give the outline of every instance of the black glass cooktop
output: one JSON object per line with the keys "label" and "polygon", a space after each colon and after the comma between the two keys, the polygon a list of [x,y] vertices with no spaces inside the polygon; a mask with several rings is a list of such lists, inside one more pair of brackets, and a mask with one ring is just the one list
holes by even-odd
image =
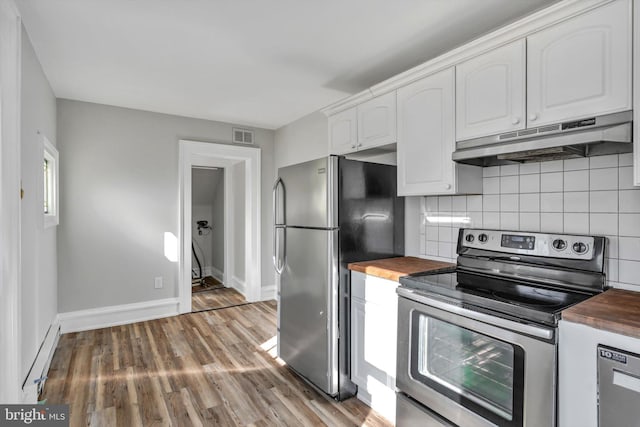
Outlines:
{"label": "black glass cooktop", "polygon": [[452,272],[431,274],[425,273],[400,278],[401,286],[413,289],[435,297],[440,296],[445,297],[449,302],[456,301],[462,306],[470,305],[483,311],[493,311],[517,318],[556,326],[561,311],[592,296],[591,294],[563,290],[549,289],[529,282],[505,279],[497,276],[483,275],[453,270]]}

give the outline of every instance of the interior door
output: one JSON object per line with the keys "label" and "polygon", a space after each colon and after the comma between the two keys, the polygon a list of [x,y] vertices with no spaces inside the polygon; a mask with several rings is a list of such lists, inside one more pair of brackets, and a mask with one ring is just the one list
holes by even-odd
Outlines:
{"label": "interior door", "polygon": [[286,241],[285,265],[281,275],[280,290],[279,356],[290,366],[328,394],[335,394],[337,390],[337,337],[338,269],[336,253],[338,231],[296,228],[286,228]]}

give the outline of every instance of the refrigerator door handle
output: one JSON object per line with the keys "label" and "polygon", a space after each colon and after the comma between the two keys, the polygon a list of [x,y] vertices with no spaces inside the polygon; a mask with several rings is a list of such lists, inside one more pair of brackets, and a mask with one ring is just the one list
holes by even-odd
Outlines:
{"label": "refrigerator door handle", "polygon": [[283,203],[285,202],[284,193],[284,184],[281,178],[278,178],[274,184],[273,189],[273,239],[273,257],[272,257],[275,270],[278,274],[282,273],[284,266],[284,255],[286,252],[286,236],[283,240],[283,258],[279,258],[279,250],[278,239],[279,235],[278,230],[281,229],[285,232],[284,226],[278,224],[277,219],[279,199],[278,198],[278,187],[282,185],[283,193]]}

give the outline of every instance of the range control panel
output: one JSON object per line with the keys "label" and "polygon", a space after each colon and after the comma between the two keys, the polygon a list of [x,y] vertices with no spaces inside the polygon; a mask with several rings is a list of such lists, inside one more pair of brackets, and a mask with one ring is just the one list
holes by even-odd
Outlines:
{"label": "range control panel", "polygon": [[465,229],[460,237],[460,244],[465,247],[481,249],[512,254],[522,254],[558,258],[591,260],[593,256],[594,238],[589,236],[566,235],[522,232],[516,232],[495,230]]}

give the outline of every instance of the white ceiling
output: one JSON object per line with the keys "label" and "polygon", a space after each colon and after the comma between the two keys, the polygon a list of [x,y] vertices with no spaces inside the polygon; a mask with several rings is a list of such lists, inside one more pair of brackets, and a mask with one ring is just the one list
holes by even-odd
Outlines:
{"label": "white ceiling", "polygon": [[383,80],[556,0],[178,0],[17,0],[27,31],[55,93],[58,97],[275,129]]}

